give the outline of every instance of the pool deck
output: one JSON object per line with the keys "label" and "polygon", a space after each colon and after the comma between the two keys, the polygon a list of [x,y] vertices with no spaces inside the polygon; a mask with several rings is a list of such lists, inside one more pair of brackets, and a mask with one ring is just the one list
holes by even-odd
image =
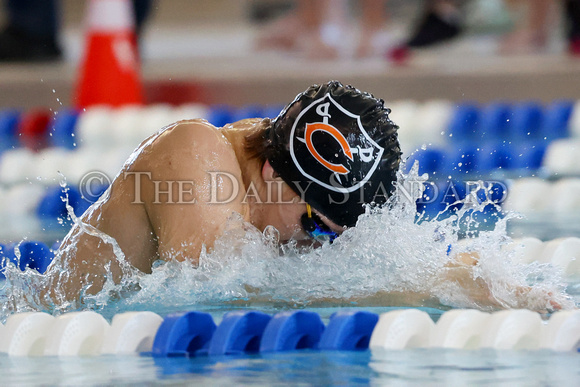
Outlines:
{"label": "pool deck", "polygon": [[[501,99],[510,100],[534,99],[546,102],[562,98],[580,99],[580,59],[568,56],[557,33],[547,51],[541,54],[502,56],[497,54],[498,35],[469,34],[444,46],[415,53],[405,65],[396,65],[381,56],[365,59],[356,59],[347,54],[333,60],[314,60],[284,52],[254,50],[254,39],[260,31],[259,27],[236,15],[218,20],[211,18],[189,22],[183,16],[179,19],[178,9],[169,9],[170,15],[164,15],[160,6],[159,13],[146,28],[142,41],[142,75],[148,102],[161,102],[180,103],[193,101],[239,105],[255,103],[262,104],[279,104],[287,102],[310,84],[335,79],[369,91],[386,100],[412,99],[420,101],[429,99],[470,100],[484,102]],[[16,107],[25,109],[40,106],[56,109],[70,104],[83,50],[84,34],[80,27],[66,22],[61,39],[66,56],[61,62],[50,64],[0,64],[0,107]],[[392,41],[402,36],[400,26],[395,25],[391,30]],[[83,9],[76,5],[74,11],[78,14]]]}

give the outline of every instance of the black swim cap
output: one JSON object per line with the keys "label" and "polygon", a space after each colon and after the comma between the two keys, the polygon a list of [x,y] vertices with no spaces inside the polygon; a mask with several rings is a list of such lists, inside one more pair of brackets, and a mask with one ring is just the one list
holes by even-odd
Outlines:
{"label": "black swim cap", "polygon": [[299,95],[277,117],[267,135],[273,149],[268,158],[272,167],[292,189],[314,208],[338,225],[351,227],[355,225],[359,215],[364,213],[364,203],[383,204],[391,194],[399,165],[401,153],[397,136],[397,127],[388,117],[390,110],[384,107],[384,101],[335,80],[323,85],[314,85]]}

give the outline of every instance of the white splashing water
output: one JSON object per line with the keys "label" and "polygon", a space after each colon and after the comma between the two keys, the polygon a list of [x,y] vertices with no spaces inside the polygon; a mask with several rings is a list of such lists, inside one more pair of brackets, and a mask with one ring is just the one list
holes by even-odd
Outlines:
{"label": "white splashing water", "polygon": [[[471,210],[480,210],[491,203],[491,199],[475,204],[467,198],[462,209],[448,219],[423,222],[417,222],[415,199],[422,195],[421,182],[427,178],[418,176],[416,163],[408,175],[399,174],[398,189],[384,208],[370,208],[360,217],[356,227],[346,230],[332,245],[326,244],[316,249],[297,248],[293,243],[279,247],[277,241],[277,231],[269,226],[263,233],[236,216],[232,217],[225,232],[216,242],[212,251],[202,251],[198,268],[187,262],[157,262],[151,274],[140,274],[129,268],[120,249],[117,255],[125,274],[122,284],[116,284],[109,278],[102,291],[93,296],[84,295],[83,307],[104,311],[137,310],[169,310],[192,309],[196,306],[267,302],[286,305],[329,305],[358,303],[377,306],[413,305],[403,294],[423,294],[422,299],[435,299],[440,307],[466,307],[487,310],[498,308],[526,308],[545,311],[556,304],[564,308],[574,307],[574,303],[565,292],[565,282],[560,271],[552,265],[538,263],[526,264],[516,263],[502,247],[511,241],[506,232],[506,224],[509,214],[498,221],[493,231],[480,231],[477,238],[460,238],[460,223],[469,223]],[[43,277],[30,270],[23,272],[8,266],[3,314],[40,308],[41,303],[34,294],[46,284]],[[479,255],[479,262],[470,268],[467,282],[454,277],[464,269],[453,267],[455,253],[475,253]],[[105,242],[116,245],[114,239],[95,230],[85,229],[93,235],[99,235]],[[66,311],[73,305],[52,305],[51,311]],[[427,300],[417,305],[431,306]],[[53,265],[54,270],[64,269]]]}

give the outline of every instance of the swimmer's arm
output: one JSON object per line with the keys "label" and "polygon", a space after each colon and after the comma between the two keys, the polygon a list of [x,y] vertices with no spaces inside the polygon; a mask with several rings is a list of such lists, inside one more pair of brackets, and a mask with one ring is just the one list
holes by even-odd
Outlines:
{"label": "swimmer's arm", "polygon": [[442,280],[456,283],[464,290],[470,299],[475,302],[481,307],[489,307],[502,309],[507,307],[516,308],[535,309],[539,312],[546,312],[546,309],[540,309],[537,304],[549,305],[549,311],[558,310],[562,308],[559,302],[554,299],[553,294],[549,292],[545,292],[542,297],[545,302],[538,303],[530,294],[532,288],[528,286],[507,285],[515,295],[517,300],[517,305],[507,305],[494,296],[488,284],[481,278],[474,278],[473,269],[478,262],[480,258],[477,252],[471,253],[460,253],[455,255],[453,260],[447,264]]}
{"label": "swimmer's arm", "polygon": [[[166,260],[188,260],[197,265],[203,245],[211,249],[215,240],[221,233],[227,221],[234,212],[245,213],[245,208],[242,204],[243,194],[241,171],[234,152],[228,141],[214,128],[202,122],[190,122],[177,125],[158,139],[154,145],[147,163],[134,167],[151,171],[152,180],[162,181],[155,186],[152,182],[142,181],[142,188],[144,205],[153,229],[157,236],[159,258]],[[168,194],[159,193],[159,186],[166,191],[170,181],[174,182],[171,201]],[[237,183],[240,193],[234,195]]]}

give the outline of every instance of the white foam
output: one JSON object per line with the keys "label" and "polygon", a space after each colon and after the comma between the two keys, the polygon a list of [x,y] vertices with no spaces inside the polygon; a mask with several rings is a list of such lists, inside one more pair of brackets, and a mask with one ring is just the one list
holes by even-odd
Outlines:
{"label": "white foam", "polygon": [[514,239],[513,242],[503,247],[503,251],[508,255],[511,255],[515,262],[526,264],[528,264],[532,262],[541,260],[541,258],[543,247],[543,243],[540,239],[531,237]]}

